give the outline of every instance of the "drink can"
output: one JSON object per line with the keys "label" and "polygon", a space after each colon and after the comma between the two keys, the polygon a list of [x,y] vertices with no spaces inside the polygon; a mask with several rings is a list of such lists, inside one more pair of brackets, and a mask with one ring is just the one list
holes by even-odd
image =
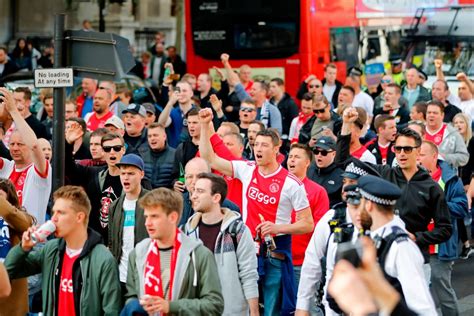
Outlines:
{"label": "drink can", "polygon": [[51,221],[47,221],[42,225],[34,232],[31,234],[31,238],[34,243],[42,242],[46,241],[47,237],[49,236],[56,231],[56,227],[54,223]]}

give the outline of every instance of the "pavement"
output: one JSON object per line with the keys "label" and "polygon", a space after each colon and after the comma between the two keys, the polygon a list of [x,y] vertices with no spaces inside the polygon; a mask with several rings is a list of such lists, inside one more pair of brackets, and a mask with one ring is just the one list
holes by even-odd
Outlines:
{"label": "pavement", "polygon": [[464,260],[460,259],[456,261],[453,269],[452,278],[452,283],[458,298],[460,312],[460,316],[470,316],[474,315],[474,255],[471,255],[469,259]]}

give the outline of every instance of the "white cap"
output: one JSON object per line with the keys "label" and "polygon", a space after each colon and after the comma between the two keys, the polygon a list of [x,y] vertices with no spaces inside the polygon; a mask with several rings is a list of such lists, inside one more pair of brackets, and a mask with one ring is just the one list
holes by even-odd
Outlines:
{"label": "white cap", "polygon": [[114,115],[106,121],[104,125],[104,126],[111,125],[115,126],[116,128],[124,130],[125,128],[124,122],[118,117]]}

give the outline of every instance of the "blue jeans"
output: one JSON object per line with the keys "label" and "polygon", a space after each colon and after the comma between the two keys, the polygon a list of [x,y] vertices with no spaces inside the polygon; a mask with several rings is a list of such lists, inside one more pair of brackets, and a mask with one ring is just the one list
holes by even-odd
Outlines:
{"label": "blue jeans", "polygon": [[270,257],[264,259],[265,279],[264,278],[263,292],[264,312],[264,316],[280,315],[281,305],[281,291],[282,265],[282,261]]}
{"label": "blue jeans", "polygon": [[138,299],[132,299],[125,305],[120,314],[120,316],[124,316],[141,315],[147,316],[148,315],[147,313],[140,304]]}

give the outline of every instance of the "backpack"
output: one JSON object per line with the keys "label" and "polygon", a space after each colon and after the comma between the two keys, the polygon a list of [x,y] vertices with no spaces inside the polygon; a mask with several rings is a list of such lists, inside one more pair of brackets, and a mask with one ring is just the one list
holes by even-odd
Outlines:
{"label": "backpack", "polygon": [[232,239],[235,253],[237,250],[238,245],[238,241],[237,236],[239,232],[244,224],[242,219],[240,218],[239,218],[235,220],[227,227],[226,232],[229,233]]}

